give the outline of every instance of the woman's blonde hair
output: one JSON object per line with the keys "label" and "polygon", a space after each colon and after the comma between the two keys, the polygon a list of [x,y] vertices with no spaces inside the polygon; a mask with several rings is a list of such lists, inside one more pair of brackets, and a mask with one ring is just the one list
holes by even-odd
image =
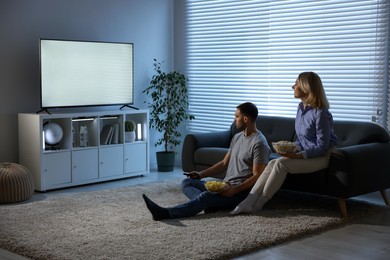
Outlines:
{"label": "woman's blonde hair", "polygon": [[301,73],[300,73],[297,80],[301,88],[302,92],[306,94],[306,96],[304,99],[304,104],[308,104],[314,108],[324,108],[329,109],[329,103],[326,96],[321,79],[320,78],[316,73],[312,72],[303,72]]}

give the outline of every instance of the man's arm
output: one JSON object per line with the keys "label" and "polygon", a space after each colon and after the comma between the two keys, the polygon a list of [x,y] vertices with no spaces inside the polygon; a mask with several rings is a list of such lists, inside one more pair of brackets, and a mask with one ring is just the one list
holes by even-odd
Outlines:
{"label": "man's arm", "polygon": [[190,173],[189,177],[191,178],[200,179],[208,177],[212,177],[217,175],[227,170],[228,165],[230,160],[230,152],[228,152],[225,156],[223,160],[204,170],[200,172],[195,171]]}
{"label": "man's arm", "polygon": [[260,163],[260,164],[255,163],[253,166],[253,175],[241,184],[230,188],[226,191],[221,193],[221,195],[229,197],[234,195],[242,191],[252,188],[262,173],[265,168],[267,164],[264,163]]}

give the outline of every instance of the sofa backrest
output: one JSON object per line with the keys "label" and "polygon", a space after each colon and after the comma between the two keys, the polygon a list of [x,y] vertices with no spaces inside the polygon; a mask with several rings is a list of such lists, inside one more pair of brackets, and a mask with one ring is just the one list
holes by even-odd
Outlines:
{"label": "sofa backrest", "polygon": [[363,144],[375,142],[390,142],[390,137],[387,131],[382,127],[374,123],[368,122],[346,121],[339,120],[341,121],[334,120],[334,130],[338,139],[338,147],[344,147],[359,144]]}
{"label": "sofa backrest", "polygon": [[[257,117],[256,123],[256,127],[263,133],[267,140],[269,145],[273,151],[272,142],[276,142],[284,140],[287,141],[293,141],[295,137],[295,119],[293,118],[274,116],[264,116],[262,115]],[[231,132],[232,136],[240,131],[234,125],[234,122],[231,126]]]}
{"label": "sofa backrest", "polygon": [[[335,120],[334,123],[334,130],[338,138],[338,146],[341,147],[374,142],[389,142],[390,138],[389,133],[382,127],[374,123],[353,121]],[[260,115],[257,119],[256,124],[257,128],[263,133],[267,140],[270,147],[273,150],[271,143],[279,141],[293,141],[296,139],[295,130],[295,118],[282,117],[278,116],[266,116]],[[235,128],[234,123],[230,127],[231,135],[232,136],[240,131]]]}
{"label": "sofa backrest", "polygon": [[257,128],[263,133],[267,140],[269,145],[273,152],[275,152],[271,142],[286,141],[293,141],[295,136],[295,122],[294,118],[281,117],[273,116],[259,116],[256,122]]}

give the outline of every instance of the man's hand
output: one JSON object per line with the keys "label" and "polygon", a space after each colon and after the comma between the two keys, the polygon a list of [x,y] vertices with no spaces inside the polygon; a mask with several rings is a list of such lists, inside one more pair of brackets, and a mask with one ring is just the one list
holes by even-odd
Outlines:
{"label": "man's hand", "polygon": [[188,173],[183,173],[183,174],[192,179],[201,179],[201,176],[199,172],[195,171]]}
{"label": "man's hand", "polygon": [[230,185],[230,183],[227,183],[227,184],[223,191],[222,190],[219,194],[226,197],[230,197],[236,194],[237,193],[233,186]]}

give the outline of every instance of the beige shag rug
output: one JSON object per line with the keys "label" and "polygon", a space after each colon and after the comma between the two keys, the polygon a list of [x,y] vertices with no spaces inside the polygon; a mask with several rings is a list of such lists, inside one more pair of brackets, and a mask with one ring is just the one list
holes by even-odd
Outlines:
{"label": "beige shag rug", "polygon": [[329,198],[291,192],[281,191],[267,204],[262,212],[256,215],[229,216],[227,211],[207,214],[200,214],[191,218],[161,221],[154,221],[145,206],[140,194],[145,193],[153,200],[163,206],[168,206],[186,201],[185,197],[180,191],[179,182],[158,183],[81,193],[62,197],[50,198],[18,204],[0,205],[0,248],[34,259],[227,259],[307,235],[320,232],[341,225],[347,224],[360,217],[379,212],[383,208],[358,201],[350,200],[346,202],[350,220],[345,221],[340,218],[337,200]]}

